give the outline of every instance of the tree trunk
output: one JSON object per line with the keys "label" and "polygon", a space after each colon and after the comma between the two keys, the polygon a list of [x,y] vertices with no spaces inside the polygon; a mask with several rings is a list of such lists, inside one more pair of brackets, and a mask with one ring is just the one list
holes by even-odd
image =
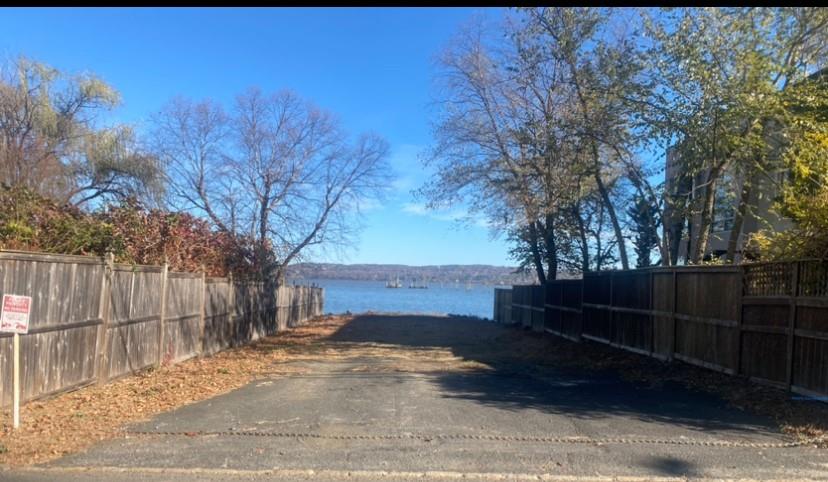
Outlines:
{"label": "tree trunk", "polygon": [[625,242],[621,229],[620,224],[610,198],[609,193],[602,179],[599,171],[596,171],[594,175],[603,203],[604,203],[611,222],[618,245],[619,255],[622,265],[622,269],[626,270],[629,269],[629,265]]}
{"label": "tree trunk", "polygon": [[718,164],[709,171],[706,184],[697,239],[694,248],[692,259],[692,264],[698,264],[702,261],[707,248],[712,221],[717,183],[723,168],[723,164]]}
{"label": "tree trunk", "polygon": [[554,220],[552,215],[548,214],[546,216],[545,229],[545,241],[547,264],[547,270],[546,281],[556,280],[557,276],[558,264],[557,251],[557,247],[554,228]]}
{"label": "tree trunk", "polygon": [[[686,197],[680,193],[685,189],[685,182],[679,179],[679,184],[674,192],[668,194],[664,200],[669,206],[665,206],[664,215],[662,221],[662,227],[665,233],[664,236],[668,257],[666,266],[673,266],[678,265],[680,247],[685,225],[687,221],[687,206]],[[689,253],[689,240],[688,242],[688,255]]]}
{"label": "tree trunk", "polygon": [[260,265],[259,270],[260,277],[265,280],[275,275],[274,269],[281,271],[280,267],[273,267],[270,262],[269,250],[267,245],[268,233],[268,211],[269,187],[265,192],[266,196],[259,199],[259,209],[257,251],[257,260]]}
{"label": "tree trunk", "polygon": [[279,264],[273,271],[271,276],[267,279],[272,281],[276,287],[283,286],[287,284],[287,280],[286,276],[287,270],[287,265],[283,264]]}
{"label": "tree trunk", "polygon": [[603,203],[599,203],[598,208],[599,206],[598,218],[595,232],[593,233],[595,237],[596,246],[595,267],[595,271],[601,271],[603,264],[604,254],[602,246],[602,241],[601,237],[604,219],[604,207]]}
{"label": "tree trunk", "polygon": [[546,283],[546,279],[544,271],[543,261],[538,246],[539,239],[537,227],[535,222],[529,222],[530,248],[535,268],[539,283],[544,284]]}
{"label": "tree trunk", "polygon": [[686,228],[688,239],[686,254],[684,260],[684,264],[685,266],[690,264],[691,257],[691,253],[694,246],[692,234],[693,234],[693,224],[692,213],[687,218],[687,228]]}
{"label": "tree trunk", "polygon": [[735,255],[745,216],[750,198],[752,187],[749,174],[746,174],[742,187],[739,204],[735,213],[733,226],[730,233],[727,250],[726,259],[729,263],[735,262]]}
{"label": "tree trunk", "polygon": [[664,228],[667,232],[665,238],[669,244],[668,249],[669,256],[667,266],[673,266],[678,265],[679,252],[681,240],[683,233],[686,220],[684,214],[681,214],[676,220],[671,222],[666,220],[665,219]]}
{"label": "tree trunk", "polygon": [[[609,197],[609,193],[601,178],[599,152],[597,142],[593,137],[590,142],[595,170],[594,174],[602,199],[608,210],[618,244],[619,254],[622,264],[624,270],[630,269],[623,234],[613,206]],[[576,60],[570,54],[566,58],[572,77],[574,87],[582,108],[582,112],[583,118],[587,125],[592,125],[589,106],[583,92]]]}
{"label": "tree trunk", "polygon": [[692,220],[688,212],[689,205],[688,198],[693,188],[693,178],[686,172],[680,172],[676,181],[675,187],[666,198],[666,202],[670,203],[669,211],[665,205],[665,213],[669,212],[670,216],[664,216],[663,223],[665,230],[669,229],[669,245],[670,265],[675,266],[679,265],[679,255],[681,248],[681,243],[685,230],[685,225],[687,225],[688,241],[684,260],[685,264],[691,253],[690,248],[691,248]]}
{"label": "tree trunk", "polygon": [[581,268],[583,273],[590,271],[590,263],[589,246],[584,221],[581,215],[580,202],[575,206],[575,213],[578,223],[578,233],[581,247],[582,259]]}

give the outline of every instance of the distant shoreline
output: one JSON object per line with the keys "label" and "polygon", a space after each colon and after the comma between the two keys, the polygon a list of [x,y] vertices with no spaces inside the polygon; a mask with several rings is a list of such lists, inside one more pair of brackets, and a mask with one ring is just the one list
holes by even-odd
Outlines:
{"label": "distant shoreline", "polygon": [[488,285],[532,284],[537,280],[533,274],[523,273],[515,273],[516,268],[486,265],[444,265],[422,266],[367,264],[302,263],[288,267],[287,279],[320,279],[362,281],[381,281],[398,280],[407,287],[409,283],[450,283]]}
{"label": "distant shoreline", "polygon": [[[490,282],[478,281],[462,282],[449,281],[431,280],[427,282],[430,287],[440,287],[441,285],[450,286],[456,286],[461,287],[467,284],[474,286],[510,287],[514,284],[527,284],[525,283]],[[376,279],[363,279],[345,278],[323,277],[316,277],[312,276],[306,277],[296,277],[288,275],[288,280],[289,284],[301,284],[306,281],[350,281],[363,282],[380,283],[384,284],[388,280]],[[403,290],[414,289],[409,287],[407,282],[399,289]],[[400,281],[403,281],[401,277]]]}

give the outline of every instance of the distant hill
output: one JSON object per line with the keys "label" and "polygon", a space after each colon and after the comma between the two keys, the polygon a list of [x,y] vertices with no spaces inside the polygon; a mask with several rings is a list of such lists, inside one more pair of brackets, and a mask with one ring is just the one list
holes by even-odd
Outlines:
{"label": "distant hill", "polygon": [[292,280],[309,279],[336,279],[385,281],[399,279],[402,283],[407,284],[412,281],[419,283],[423,281],[430,282],[451,282],[493,285],[530,284],[536,282],[536,276],[527,274],[515,274],[515,268],[489,265],[450,265],[416,266],[389,264],[344,264],[322,263],[299,263],[288,267],[288,279]]}

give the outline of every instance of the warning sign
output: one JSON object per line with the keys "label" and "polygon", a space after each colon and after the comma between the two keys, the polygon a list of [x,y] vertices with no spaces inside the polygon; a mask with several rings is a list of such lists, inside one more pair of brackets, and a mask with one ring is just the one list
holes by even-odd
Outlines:
{"label": "warning sign", "polygon": [[29,318],[31,307],[31,297],[7,294],[3,295],[2,306],[0,309],[0,332],[10,332],[24,334],[28,333]]}

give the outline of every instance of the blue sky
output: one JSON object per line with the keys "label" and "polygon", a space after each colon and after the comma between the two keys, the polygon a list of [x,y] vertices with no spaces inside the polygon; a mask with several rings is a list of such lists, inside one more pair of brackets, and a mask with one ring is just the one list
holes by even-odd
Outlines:
{"label": "blue sky", "polygon": [[[483,223],[457,223],[462,207],[436,213],[427,211],[408,194],[428,177],[417,156],[431,142],[430,105],[434,92],[435,57],[463,23],[482,10],[465,9],[74,9],[4,9],[0,18],[0,55],[11,57],[23,54],[67,71],[93,71],[120,91],[125,104],[116,112],[117,119],[146,128],[148,116],[176,94],[196,99],[210,97],[229,105],[235,95],[254,84],[269,92],[289,88],[338,115],[351,134],[370,131],[383,135],[392,145],[391,161],[397,176],[393,191],[385,202],[367,206],[363,229],[357,246],[338,255],[328,254],[322,260],[355,263],[448,264],[483,264],[512,265],[505,240],[493,240]],[[500,10],[487,10],[486,15],[499,16]]]}

